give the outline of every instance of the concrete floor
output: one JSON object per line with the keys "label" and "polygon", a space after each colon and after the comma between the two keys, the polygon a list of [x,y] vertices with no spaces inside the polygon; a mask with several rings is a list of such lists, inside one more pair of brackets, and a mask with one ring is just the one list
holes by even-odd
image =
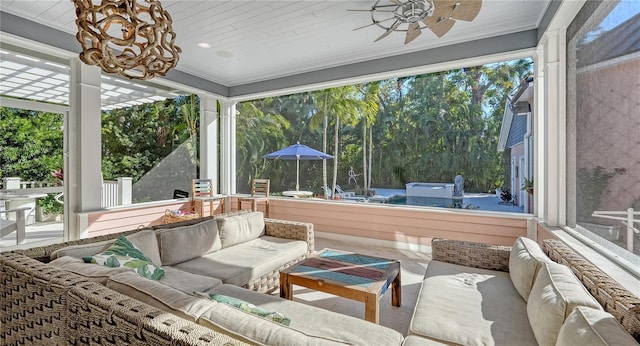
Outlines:
{"label": "concrete floor", "polygon": [[62,221],[58,221],[54,222],[41,222],[25,226],[25,239],[24,243],[20,245],[16,245],[16,231],[10,234],[0,240],[0,251],[9,251],[22,248],[28,248],[58,242],[62,242],[63,238],[63,231],[64,227]]}

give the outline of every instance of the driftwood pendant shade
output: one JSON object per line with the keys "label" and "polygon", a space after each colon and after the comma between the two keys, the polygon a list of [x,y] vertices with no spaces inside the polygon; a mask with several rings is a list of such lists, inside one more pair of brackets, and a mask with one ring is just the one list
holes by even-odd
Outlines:
{"label": "driftwood pendant shade", "polygon": [[[159,1],[151,0],[73,0],[76,11],[78,32],[76,36],[82,47],[82,51],[79,56],[84,63],[91,65],[99,65],[104,72],[111,73],[116,73],[131,79],[148,79],[157,76],[165,76],[169,70],[177,65],[181,49],[174,44],[176,34],[172,28],[172,18],[162,7]],[[94,6],[94,1],[101,2]]]}

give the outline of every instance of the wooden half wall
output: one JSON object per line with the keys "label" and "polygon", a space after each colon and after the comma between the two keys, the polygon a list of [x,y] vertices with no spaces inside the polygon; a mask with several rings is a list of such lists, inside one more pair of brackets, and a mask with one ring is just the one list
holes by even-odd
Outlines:
{"label": "wooden half wall", "polygon": [[412,244],[430,245],[432,238],[446,238],[512,246],[518,236],[527,236],[527,221],[531,215],[484,212],[469,210],[390,206],[382,204],[285,199],[271,199],[270,206],[270,218],[300,221],[313,223],[315,231]]}
{"label": "wooden half wall", "polygon": [[[367,238],[377,240],[420,245],[430,245],[432,238],[445,238],[503,245],[512,245],[518,236],[527,236],[527,221],[532,216],[509,213],[486,212],[471,210],[430,208],[391,206],[382,204],[342,202],[286,198],[270,198],[270,218],[313,223],[316,231],[328,234]],[[176,209],[188,210],[191,206],[188,201],[168,201],[164,203],[155,203],[151,205],[122,207],[81,214],[81,224],[86,231],[82,235],[89,237],[128,230],[143,226],[162,224],[165,211]],[[232,196],[226,209],[237,210],[237,199]],[[257,209],[264,212],[264,204],[260,203]]]}
{"label": "wooden half wall", "polygon": [[[92,212],[82,213],[78,215],[79,220],[78,224],[81,229],[82,238],[91,237],[107,234],[115,233],[142,227],[160,224],[164,223],[165,212],[168,210],[178,210],[191,211],[191,202],[187,200],[183,201],[174,201],[158,202],[109,208]],[[214,202],[215,213],[219,213],[221,208],[219,202]],[[205,204],[204,216],[209,216],[209,207]]]}

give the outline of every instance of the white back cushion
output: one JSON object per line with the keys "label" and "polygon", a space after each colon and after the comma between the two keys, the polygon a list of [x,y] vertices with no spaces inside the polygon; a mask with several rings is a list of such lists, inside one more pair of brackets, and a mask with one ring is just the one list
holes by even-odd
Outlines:
{"label": "white back cushion", "polygon": [[514,244],[510,253],[509,266],[510,277],[514,286],[522,298],[527,302],[530,292],[539,270],[543,263],[550,263],[551,261],[544,253],[536,241],[523,237],[519,237]]}
{"label": "white back cushion", "polygon": [[604,311],[594,309],[585,307],[576,307],[567,318],[561,328],[558,337],[556,346],[572,346],[576,345],[587,346],[625,346],[638,345],[635,341],[618,323],[614,316]]}
{"label": "white back cushion", "polygon": [[541,268],[533,285],[527,306],[527,314],[536,339],[540,345],[555,345],[561,327],[566,319],[575,307],[580,306],[591,307],[595,309],[601,309],[600,305],[588,292],[567,266],[555,263],[545,263]]}
{"label": "white back cushion", "polygon": [[196,224],[166,229],[160,229],[156,230],[162,265],[172,265],[186,261],[212,252],[220,249],[221,245],[216,219],[211,219]]}
{"label": "white back cushion", "polygon": [[224,248],[252,240],[264,235],[265,224],[263,214],[262,212],[252,212],[243,214],[217,218],[222,246]]}
{"label": "white back cushion", "polygon": [[[161,259],[155,232],[152,230],[145,230],[125,236],[126,238],[148,257],[155,265],[160,266],[161,264]],[[115,242],[116,238],[114,239],[93,243],[78,245],[74,245],[59,249],[53,252],[50,256],[52,260],[66,256],[70,256],[78,258],[82,258],[88,256],[92,256],[102,252]]]}

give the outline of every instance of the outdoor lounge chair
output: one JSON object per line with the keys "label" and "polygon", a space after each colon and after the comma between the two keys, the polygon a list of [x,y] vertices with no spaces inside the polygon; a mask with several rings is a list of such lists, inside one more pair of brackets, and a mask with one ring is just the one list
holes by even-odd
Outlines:
{"label": "outdoor lounge chair", "polygon": [[346,192],[342,189],[340,185],[336,185],[335,191],[337,196],[338,196],[342,198],[349,197],[355,197],[355,192]]}
{"label": "outdoor lounge chair", "polygon": [[327,192],[327,196],[331,199],[334,199],[334,196],[338,198],[338,199],[365,203],[368,202],[368,198],[363,196],[357,196],[356,197],[355,192],[346,192],[338,185],[336,185],[336,190],[335,194],[332,194],[330,188],[326,187],[325,188]]}

